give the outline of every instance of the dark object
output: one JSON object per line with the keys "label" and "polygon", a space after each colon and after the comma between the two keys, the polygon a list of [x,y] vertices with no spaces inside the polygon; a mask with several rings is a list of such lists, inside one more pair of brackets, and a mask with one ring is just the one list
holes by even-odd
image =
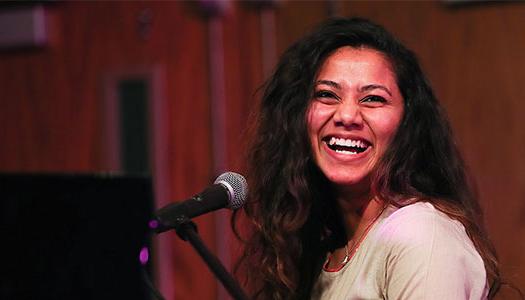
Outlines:
{"label": "dark object", "polygon": [[0,50],[27,49],[45,47],[49,42],[49,34],[47,28],[48,22],[44,6],[36,4],[31,6],[5,7],[0,10]]}
{"label": "dark object", "polygon": [[150,170],[150,152],[149,142],[150,138],[149,133],[152,129],[147,126],[150,124],[148,108],[148,94],[150,93],[148,83],[146,80],[138,78],[136,79],[129,79],[121,80],[118,85],[119,103],[118,102],[119,111],[118,115],[120,132],[120,165],[122,169],[130,173],[139,173],[147,174]]}
{"label": "dark object", "polygon": [[142,247],[149,244],[147,223],[152,211],[152,199],[151,180],[147,177],[132,177],[93,175],[46,175],[0,174],[0,222],[2,230],[2,280],[0,284],[0,299],[148,299],[148,292],[142,281],[139,253]]}

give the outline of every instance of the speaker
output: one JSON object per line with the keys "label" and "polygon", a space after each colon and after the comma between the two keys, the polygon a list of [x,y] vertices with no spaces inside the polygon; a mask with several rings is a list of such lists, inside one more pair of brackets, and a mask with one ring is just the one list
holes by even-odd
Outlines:
{"label": "speaker", "polygon": [[0,299],[134,299],[139,300],[148,299],[148,292],[142,281],[139,254],[142,247],[149,245],[148,221],[152,213],[152,190],[150,177],[129,176],[44,174],[0,174],[0,212],[2,260],[0,269],[3,274],[0,286]]}

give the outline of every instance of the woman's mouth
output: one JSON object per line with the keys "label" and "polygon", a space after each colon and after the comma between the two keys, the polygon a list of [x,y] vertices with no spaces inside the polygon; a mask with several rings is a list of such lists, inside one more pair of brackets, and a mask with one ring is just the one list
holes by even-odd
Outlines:
{"label": "woman's mouth", "polygon": [[338,153],[343,154],[353,155],[361,153],[367,150],[371,145],[368,141],[361,139],[351,139],[339,138],[333,136],[327,137],[322,140],[327,144],[330,149]]}

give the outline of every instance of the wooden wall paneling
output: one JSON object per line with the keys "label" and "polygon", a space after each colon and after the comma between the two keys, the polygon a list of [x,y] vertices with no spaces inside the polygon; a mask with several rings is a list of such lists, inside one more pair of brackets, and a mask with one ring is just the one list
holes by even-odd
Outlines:
{"label": "wooden wall paneling", "polygon": [[278,33],[277,37],[278,57],[294,42],[312,29],[317,24],[328,17],[330,12],[330,4],[326,1],[317,1],[286,1],[278,2],[277,17],[277,23]]}
{"label": "wooden wall paneling", "polygon": [[257,90],[262,84],[264,80],[262,73],[261,56],[262,56],[260,10],[258,6],[240,3],[235,7],[235,11],[224,19],[226,75],[225,82],[226,86],[227,126],[227,162],[229,167],[236,171],[241,171],[243,159],[247,128],[251,122],[249,118],[258,100]]}
{"label": "wooden wall paneling", "polygon": [[[199,192],[210,183],[212,163],[211,158],[210,114],[209,101],[209,90],[206,41],[206,21],[192,3],[186,2],[173,2],[168,5],[164,3],[159,5],[157,13],[166,13],[166,22],[161,30],[165,32],[166,46],[169,51],[167,58],[168,81],[167,98],[171,105],[170,113],[171,119],[170,160],[165,163],[170,164],[171,174],[172,199],[185,199],[194,194]],[[216,292],[216,285],[213,276],[189,244],[176,239],[173,244],[172,263],[170,267],[173,271],[174,277],[172,282],[167,282],[164,288],[173,287],[173,299],[184,299],[188,298],[203,299],[212,299]],[[214,249],[214,225],[213,218],[209,215],[205,215],[194,220],[198,226],[201,237],[210,248]]]}
{"label": "wooden wall paneling", "polygon": [[[226,140],[226,162],[226,168],[242,174],[244,169],[243,161],[247,135],[246,131],[251,121],[249,118],[258,99],[255,92],[262,83],[261,48],[261,38],[260,7],[252,4],[239,2],[234,5],[231,11],[222,18],[224,33],[225,86]],[[233,266],[239,256],[239,246],[230,229],[230,212],[224,211],[215,213],[215,218],[222,218],[224,226],[218,227],[217,236],[217,243],[220,248],[222,244],[222,260],[228,270],[233,271]],[[230,299],[221,287],[217,299]]]}
{"label": "wooden wall paneling", "polygon": [[[2,159],[2,169],[8,171],[81,171],[90,169],[94,131],[88,121],[93,117],[92,112],[95,108],[92,102],[84,101],[78,96],[70,100],[70,94],[67,80],[59,81],[67,78],[68,68],[73,67],[67,64],[63,50],[50,47],[38,50],[14,51],[3,54],[1,79],[4,84],[1,92],[3,101],[9,101],[5,105],[13,108],[13,113],[2,117],[3,126],[10,134],[11,148],[3,148]],[[8,80],[11,76],[15,80]],[[65,139],[69,143],[62,143]],[[83,107],[82,111],[76,110]]]}
{"label": "wooden wall paneling", "polygon": [[[206,20],[207,26],[207,40],[209,91],[210,121],[211,148],[210,150],[212,157],[211,163],[212,173],[214,178],[228,170],[226,153],[227,135],[226,123],[227,117],[225,76],[226,77],[227,62],[225,58],[225,45],[224,14],[228,13],[232,6],[225,2],[221,2],[226,6],[221,6],[219,2],[213,2],[218,7],[206,7],[208,15]],[[230,266],[230,244],[227,238],[229,214],[226,210],[220,210],[213,213],[214,229],[215,254],[225,267]],[[215,299],[226,299],[228,294],[218,279]]]}

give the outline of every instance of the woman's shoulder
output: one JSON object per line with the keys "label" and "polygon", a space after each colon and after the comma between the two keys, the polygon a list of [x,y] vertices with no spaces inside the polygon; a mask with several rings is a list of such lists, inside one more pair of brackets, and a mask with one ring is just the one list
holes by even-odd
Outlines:
{"label": "woman's shoulder", "polygon": [[420,225],[424,226],[426,225],[450,227],[451,228],[463,228],[462,224],[458,221],[451,218],[447,215],[439,210],[432,204],[429,202],[420,201],[398,208],[390,207],[390,211],[385,219],[385,224],[412,228],[412,225]]}
{"label": "woman's shoulder", "polygon": [[457,246],[472,251],[474,248],[462,224],[458,221],[451,218],[447,215],[439,210],[429,202],[425,202],[421,201],[398,208],[392,208],[390,213],[383,220],[380,231],[381,235],[394,243],[411,244],[425,244],[434,246],[438,243],[450,247]]}
{"label": "woman's shoulder", "polygon": [[418,202],[399,208],[391,208],[378,226],[376,247],[383,253],[386,263],[387,282],[392,298],[397,299],[399,294],[409,290],[425,293],[425,295],[417,298],[426,299],[458,299],[466,290],[473,295],[480,295],[477,299],[486,294],[486,277],[483,261],[474,246],[461,223],[442,212],[429,202]]}

